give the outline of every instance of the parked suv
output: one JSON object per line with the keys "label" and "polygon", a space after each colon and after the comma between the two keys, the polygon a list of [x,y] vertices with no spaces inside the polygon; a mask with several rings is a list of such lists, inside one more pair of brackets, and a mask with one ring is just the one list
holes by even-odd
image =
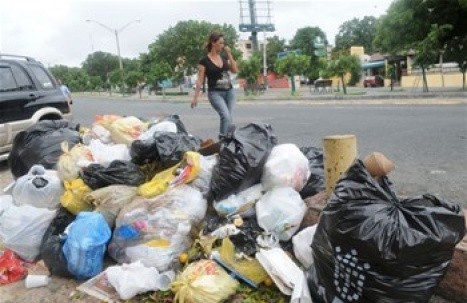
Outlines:
{"label": "parked suv", "polygon": [[17,134],[38,121],[43,120],[63,119],[72,120],[71,110],[66,97],[61,92],[60,87],[55,79],[47,69],[39,62],[29,57],[21,56],[0,54],[0,161],[7,159],[12,146],[13,139]]}

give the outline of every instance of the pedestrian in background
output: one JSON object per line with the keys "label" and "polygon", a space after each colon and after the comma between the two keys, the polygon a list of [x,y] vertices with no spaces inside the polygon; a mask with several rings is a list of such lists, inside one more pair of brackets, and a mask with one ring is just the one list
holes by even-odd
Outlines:
{"label": "pedestrian in background", "polygon": [[[213,32],[209,37],[206,47],[207,55],[199,61],[198,70],[198,77],[196,83],[194,96],[191,104],[191,108],[197,107],[200,90],[203,85],[205,77],[207,78],[208,90],[208,99],[211,105],[219,115],[220,119],[220,125],[219,138],[225,137],[232,124],[232,113],[235,102],[235,94],[229,72],[236,73],[238,72],[237,64],[232,55],[230,47],[226,46],[224,42],[224,37],[222,33]],[[223,50],[226,56],[220,55]]]}
{"label": "pedestrian in background", "polygon": [[61,79],[58,79],[58,84],[60,85],[60,89],[63,95],[66,97],[69,104],[73,104],[73,99],[72,101],[71,93],[67,86],[62,83]]}

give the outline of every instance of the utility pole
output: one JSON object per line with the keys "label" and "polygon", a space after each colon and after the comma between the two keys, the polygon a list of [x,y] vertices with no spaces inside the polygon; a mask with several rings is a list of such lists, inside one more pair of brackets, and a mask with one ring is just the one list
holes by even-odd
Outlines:
{"label": "utility pole", "polygon": [[113,29],[102,23],[95,20],[88,19],[86,22],[93,22],[99,25],[114,34],[116,39],[117,49],[118,58],[119,62],[119,66],[121,78],[121,89],[122,95],[124,92],[124,83],[125,85],[124,77],[124,73],[121,55],[120,51],[119,34],[120,33],[126,28],[133,23],[139,23],[142,21],[140,20],[133,20],[129,22],[125,25],[119,29]]}

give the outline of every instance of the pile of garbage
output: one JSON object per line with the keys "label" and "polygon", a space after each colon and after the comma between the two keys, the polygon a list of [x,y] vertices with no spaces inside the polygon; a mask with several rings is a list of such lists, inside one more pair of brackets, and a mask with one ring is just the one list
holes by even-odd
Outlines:
{"label": "pile of garbage", "polygon": [[[293,302],[428,302],[450,263],[455,246],[465,235],[464,217],[460,207],[428,194],[410,199],[398,199],[384,169],[374,170],[379,158],[357,159],[337,183],[317,224],[305,223],[304,218],[309,208],[303,200],[324,191],[323,150],[315,147],[298,147],[293,144],[279,144],[271,125],[251,123],[234,129],[219,142],[190,135],[177,114],[149,121],[113,115],[98,116],[90,129],[65,121],[41,121],[17,135],[8,161],[15,181],[0,198],[0,239],[5,249],[0,257],[0,285],[26,279],[26,287],[45,286],[48,281],[48,274],[85,281],[77,288],[104,301],[125,300],[150,291],[172,291],[175,302],[222,302],[236,293],[240,284],[256,289],[269,280]],[[47,274],[28,273],[31,264],[43,264]],[[107,266],[109,257],[114,265]]]}

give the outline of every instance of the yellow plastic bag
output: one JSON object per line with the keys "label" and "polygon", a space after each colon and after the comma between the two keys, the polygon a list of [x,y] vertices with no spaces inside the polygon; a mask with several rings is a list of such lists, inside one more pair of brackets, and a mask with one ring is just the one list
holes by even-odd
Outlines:
{"label": "yellow plastic bag", "polygon": [[250,280],[257,284],[261,283],[269,276],[257,259],[253,259],[249,260],[245,259],[237,260],[235,256],[235,247],[229,238],[224,238],[222,244],[222,245],[219,249],[219,253],[222,260],[233,268],[238,272]]}
{"label": "yellow plastic bag", "polygon": [[112,123],[119,119],[123,118],[122,116],[116,115],[96,115],[96,116],[94,124],[96,124],[100,125],[109,130]]}
{"label": "yellow plastic bag", "polygon": [[71,181],[78,178],[81,167],[87,165],[93,161],[93,156],[91,151],[85,146],[81,144],[78,144],[69,149],[68,142],[62,142],[61,147],[63,154],[59,158],[57,164],[57,171],[59,176],[62,181]]}
{"label": "yellow plastic bag", "polygon": [[201,260],[197,262],[189,264],[183,272],[177,276],[175,280],[171,285],[171,290],[175,295],[174,302],[187,303],[218,303],[226,299],[236,292],[239,282],[230,277],[214,260]]}
{"label": "yellow plastic bag", "polygon": [[182,184],[188,183],[194,180],[198,175],[200,171],[201,155],[198,153],[189,151],[185,153],[183,160],[176,165],[155,175],[150,181],[143,184],[138,187],[138,195],[149,198],[162,194],[170,188]]}
{"label": "yellow plastic bag", "polygon": [[137,188],[132,186],[122,185],[112,185],[95,190],[90,193],[85,195],[83,198],[86,203],[95,206],[95,211],[100,212],[111,228],[115,225],[115,221],[122,207],[129,204],[137,194]]}
{"label": "yellow plastic bag", "polygon": [[121,144],[125,144],[130,145],[135,140],[147,129],[147,125],[139,119],[133,116],[125,117],[124,118],[118,119],[113,122],[108,129],[110,131],[113,142]]}
{"label": "yellow plastic bag", "polygon": [[76,215],[82,211],[88,211],[92,210],[92,206],[86,202],[84,198],[86,194],[90,193],[93,190],[86,185],[82,179],[78,178],[72,181],[64,181],[65,193],[60,197],[60,201],[63,207],[65,207],[67,210]]}

